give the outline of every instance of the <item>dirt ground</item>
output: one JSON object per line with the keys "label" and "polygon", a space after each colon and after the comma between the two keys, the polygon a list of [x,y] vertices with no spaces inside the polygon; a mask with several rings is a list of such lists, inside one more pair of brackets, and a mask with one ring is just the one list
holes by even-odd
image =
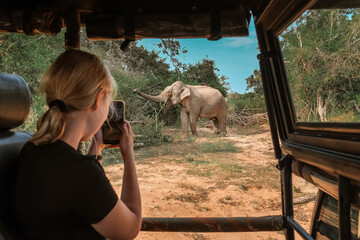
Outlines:
{"label": "dirt ground", "polygon": [[[227,136],[223,137],[214,136],[211,129],[200,128],[198,137],[182,138],[179,129],[166,129],[165,134],[171,136],[172,141],[158,146],[147,147],[136,150],[137,170],[141,192],[144,217],[236,217],[281,215],[281,206],[280,179],[279,171],[275,168],[277,161],[274,156],[269,129],[267,124],[249,128],[229,128]],[[284,239],[283,231],[277,232],[229,233],[180,233],[158,232],[140,232],[136,239],[141,240],[149,239],[164,240],[174,239],[179,240],[212,240],[219,239],[223,240],[242,239]],[[307,203],[294,205],[295,219],[299,221],[305,230],[309,230],[314,200]],[[294,191],[294,199],[306,196],[315,196],[316,188],[295,175],[293,179]],[[110,180],[120,195],[123,167],[120,162],[104,167]],[[302,239],[297,235],[295,239]]]}

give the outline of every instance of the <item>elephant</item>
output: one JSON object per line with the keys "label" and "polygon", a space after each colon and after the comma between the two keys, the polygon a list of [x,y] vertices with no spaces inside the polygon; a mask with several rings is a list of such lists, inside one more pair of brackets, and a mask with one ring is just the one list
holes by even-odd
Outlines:
{"label": "elephant", "polygon": [[207,118],[213,120],[215,127],[215,133],[219,133],[226,134],[227,103],[222,94],[218,90],[208,86],[198,85],[195,86],[191,85],[186,85],[180,81],[176,81],[171,86],[167,86],[158,96],[154,96],[143,93],[134,88],[133,92],[144,98],[156,102],[163,102],[172,105],[181,104],[181,109],[180,116],[183,134],[188,135],[188,128],[189,120],[192,134],[197,136],[196,123],[198,118]]}

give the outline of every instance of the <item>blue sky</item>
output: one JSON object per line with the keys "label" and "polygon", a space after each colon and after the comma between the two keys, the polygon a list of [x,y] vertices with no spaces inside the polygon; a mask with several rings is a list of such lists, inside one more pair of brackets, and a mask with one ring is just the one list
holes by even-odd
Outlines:
{"label": "blue sky", "polygon": [[[181,57],[180,60],[185,63],[189,63],[193,64],[205,58],[214,60],[218,69],[220,74],[228,77],[227,83],[228,81],[231,87],[230,91],[244,93],[246,88],[246,81],[245,79],[251,75],[255,69],[259,69],[259,64],[257,58],[258,51],[257,46],[256,32],[254,26],[253,21],[251,18],[249,29],[249,37],[228,38],[224,38],[217,41],[210,41],[206,39],[177,39],[183,48],[184,46],[188,52]],[[157,39],[144,39],[136,43],[139,45],[143,45],[146,49],[150,50],[154,49],[158,51],[160,49],[155,45],[161,41]],[[159,56],[165,57],[163,54]]]}

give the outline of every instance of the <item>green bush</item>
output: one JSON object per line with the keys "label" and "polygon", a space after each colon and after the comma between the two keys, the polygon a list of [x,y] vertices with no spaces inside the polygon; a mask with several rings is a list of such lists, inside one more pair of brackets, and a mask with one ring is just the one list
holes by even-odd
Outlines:
{"label": "green bush", "polygon": [[36,127],[37,121],[40,117],[46,110],[47,109],[46,105],[45,96],[43,95],[35,95],[31,97],[31,101],[30,112],[27,119],[24,124],[23,124],[16,129],[17,130],[21,131],[34,132],[36,131]]}
{"label": "green bush", "polygon": [[266,112],[266,107],[265,102],[263,98],[263,95],[252,93],[254,92],[251,92],[242,94],[237,93],[233,93],[229,94],[228,100],[228,104],[229,110],[238,111],[240,111],[245,108],[254,110],[253,111],[253,113],[262,113]]}
{"label": "green bush", "polygon": [[140,120],[139,122],[135,122],[132,124],[132,128],[135,135],[135,143],[140,143],[146,145],[152,145],[157,144],[161,142],[166,142],[171,141],[169,137],[163,135],[164,122],[159,120],[152,117],[143,116]]}

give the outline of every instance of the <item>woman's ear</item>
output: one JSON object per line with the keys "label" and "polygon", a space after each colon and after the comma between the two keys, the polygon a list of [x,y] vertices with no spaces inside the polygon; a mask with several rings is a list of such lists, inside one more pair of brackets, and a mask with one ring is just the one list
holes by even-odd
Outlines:
{"label": "woman's ear", "polygon": [[105,89],[100,89],[100,90],[97,94],[97,96],[94,104],[93,107],[92,107],[94,111],[98,109],[104,98],[106,93]]}
{"label": "woman's ear", "polygon": [[182,100],[187,97],[190,96],[191,92],[190,94],[190,89],[187,87],[183,87],[180,93],[180,96],[181,100]]}

